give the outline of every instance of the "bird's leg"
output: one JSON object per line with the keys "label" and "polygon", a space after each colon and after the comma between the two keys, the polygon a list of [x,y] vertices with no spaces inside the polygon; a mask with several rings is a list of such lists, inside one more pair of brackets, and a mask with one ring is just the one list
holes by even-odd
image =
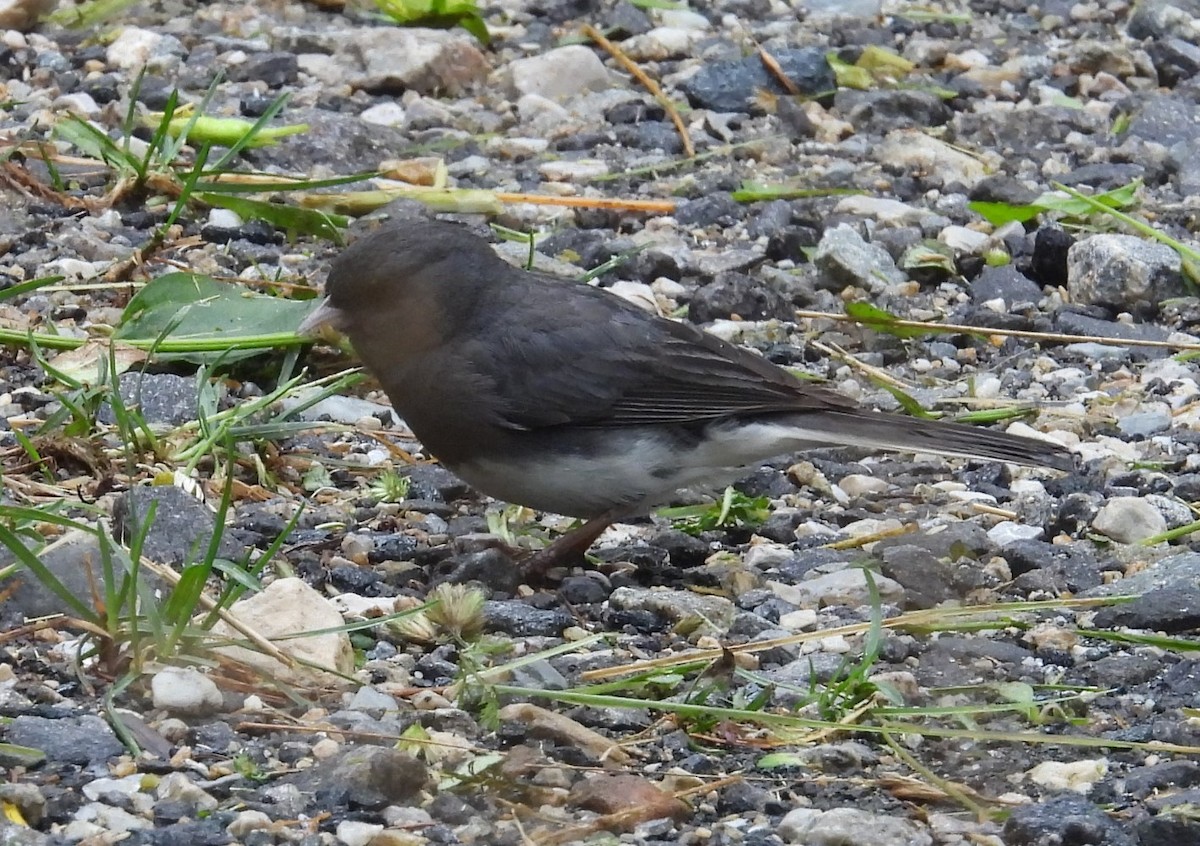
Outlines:
{"label": "bird's leg", "polygon": [[616,520],[625,514],[624,510],[612,510],[599,516],[588,520],[580,526],[556,539],[547,546],[524,559],[521,564],[526,576],[541,577],[551,568],[581,561],[587,550],[603,532],[607,528]]}

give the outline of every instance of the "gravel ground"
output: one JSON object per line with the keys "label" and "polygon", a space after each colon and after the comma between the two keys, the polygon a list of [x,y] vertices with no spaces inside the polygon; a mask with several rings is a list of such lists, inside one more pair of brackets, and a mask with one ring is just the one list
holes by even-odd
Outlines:
{"label": "gravel ground", "polygon": [[[240,475],[220,554],[232,558],[271,546],[302,499],[308,505],[280,554],[290,569],[239,614],[266,635],[412,608],[440,583],[473,582],[486,590],[482,627],[499,656],[445,642],[430,646],[379,628],[303,639],[314,661],[357,680],[266,663],[276,686],[215,666],[212,673],[158,666],[104,706],[112,678],[95,662],[78,670],[69,629],[15,629],[64,605],[26,578],[5,586],[0,618],[9,629],[0,670],[2,800],[29,823],[0,822],[5,843],[308,844],[540,843],[1100,846],[1200,844],[1199,669],[1188,638],[1200,618],[1200,560],[1190,538],[1141,543],[1192,522],[1200,491],[1200,374],[1184,356],[1200,312],[1177,251],[1102,217],[989,224],[968,203],[1030,204],[1057,183],[1090,194],[1140,181],[1137,213],[1161,233],[1190,244],[1200,170],[1200,5],[1193,0],[932,6],[864,0],[714,0],[691,9],[643,10],[628,3],[508,0],[484,7],[490,47],[460,30],[399,29],[367,14],[293,2],[135,5],[115,26],[88,34],[0,19],[0,277],[5,286],[60,273],[60,287],[0,303],[4,326],[82,337],[113,326],[137,284],[171,270],[318,285],[335,247],[221,210],[187,212],[140,265],[129,261],[169,212],[150,190],[106,199],[110,174],[82,160],[49,169],[28,152],[72,111],[117,135],[139,69],[141,107],[161,111],[172,92],[198,103],[218,75],[208,113],[256,118],[279,93],[291,95],[278,120],[310,130],[241,155],[242,169],[325,178],[379,168],[387,161],[441,157],[452,187],[675,203],[671,214],[506,202],[491,221],[540,234],[538,263],[572,276],[628,253],[599,283],[665,314],[679,314],[883,409],[899,406],[878,375],[936,411],[1037,405],[1008,431],[1045,434],[1078,452],[1075,474],[833,450],[776,461],[737,486],[772,503],[765,523],[686,534],[659,517],[613,528],[596,546],[597,565],[527,587],[492,530],[506,518],[520,539],[563,526],[554,518],[500,511],[433,464],[398,462],[394,446],[420,453],[370,387],[307,412],[351,427],[260,447],[264,472]],[[60,387],[26,345],[10,345],[0,361],[0,426],[5,506],[94,501],[128,535],[156,502],[145,556],[178,567],[215,528],[213,510],[177,486],[140,486],[164,467],[127,474],[75,430],[38,442],[54,464],[35,474],[17,437],[61,410]],[[705,702],[820,718],[865,704],[947,709],[907,730],[879,709],[846,716],[859,726],[787,736],[740,721],[504,695],[492,703],[446,687],[478,667],[573,643],[581,647],[513,669],[506,683],[551,692],[579,684],[584,672],[756,642],[700,678],[614,690],[614,695],[684,698],[717,679]],[[177,361],[122,379],[152,424],[175,427],[196,417],[195,367]],[[807,696],[859,659],[872,604],[867,563],[883,616],[926,611],[918,626],[885,629],[868,673],[878,693],[849,703]],[[863,299],[900,317],[980,327],[903,339],[823,316]],[[47,527],[42,561],[86,599],[95,538]],[[694,160],[662,107],[609,56],[577,36],[582,23],[600,28],[683,108]],[[851,65],[885,50],[913,64],[900,83],[839,88],[826,55]],[[278,358],[224,385],[226,406],[263,395]],[[402,502],[382,502],[370,483],[393,463],[410,482]],[[986,627],[953,609],[1059,599],[1058,607],[1010,608]],[[733,193],[748,183],[793,192],[740,202]],[[347,363],[320,346],[310,358],[319,371]],[[799,96],[766,70],[757,48],[771,55]],[[1030,339],[1011,330],[1117,339]],[[143,751],[132,757],[112,726],[132,732]]]}

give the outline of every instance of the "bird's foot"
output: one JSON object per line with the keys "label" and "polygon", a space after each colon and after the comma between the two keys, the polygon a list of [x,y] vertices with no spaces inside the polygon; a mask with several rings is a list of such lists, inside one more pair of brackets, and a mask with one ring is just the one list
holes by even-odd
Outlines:
{"label": "bird's foot", "polygon": [[519,560],[522,571],[527,579],[541,580],[549,570],[558,567],[583,563],[585,554],[600,535],[616,519],[616,515],[609,513],[591,519],[569,532],[559,537],[545,547]]}

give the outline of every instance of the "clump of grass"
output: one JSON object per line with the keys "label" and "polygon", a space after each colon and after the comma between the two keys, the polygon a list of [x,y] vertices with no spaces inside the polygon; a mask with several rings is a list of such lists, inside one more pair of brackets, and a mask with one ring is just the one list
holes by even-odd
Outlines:
{"label": "clump of grass", "polygon": [[368,487],[368,495],[378,502],[395,503],[405,500],[408,496],[411,484],[411,479],[389,468],[379,473]]}

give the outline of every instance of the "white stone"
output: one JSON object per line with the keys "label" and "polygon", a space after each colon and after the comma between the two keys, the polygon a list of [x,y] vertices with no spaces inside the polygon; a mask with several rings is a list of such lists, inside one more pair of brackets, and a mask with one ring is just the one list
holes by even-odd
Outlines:
{"label": "white stone", "polygon": [[655,314],[659,313],[658,304],[652,289],[648,284],[622,280],[618,280],[606,289],[612,293],[622,298],[644,310]]}
{"label": "white stone", "polygon": [[1135,543],[1167,531],[1167,522],[1161,512],[1151,503],[1139,497],[1114,497],[1103,506],[1093,520],[1092,528],[1119,543]]}
{"label": "white stone", "polygon": [[890,484],[883,479],[863,474],[849,474],[840,480],[837,485],[849,498],[857,498],[885,492],[890,488]]}
{"label": "white stone", "polygon": [[944,244],[957,253],[972,255],[982,252],[990,240],[990,236],[986,234],[964,226],[948,226],[938,233],[938,241]]}
{"label": "white stone", "polygon": [[167,667],[154,675],[150,682],[154,708],[165,710],[174,715],[197,716],[215,713],[223,704],[223,696],[214,682],[206,675],[192,668]]}
{"label": "white stone", "polygon": [[[304,661],[289,668],[257,649],[238,646],[218,646],[215,651],[262,671],[266,676],[297,685],[327,684],[346,685],[350,682],[333,673],[348,675],[354,670],[354,655],[348,636],[344,631],[307,636],[294,636],[307,632],[343,626],[343,618],[326,598],[298,578],[277,579],[261,592],[235,603],[230,610],[239,620],[268,639],[277,639],[274,644],[284,653]],[[245,638],[222,620],[213,629],[214,636],[237,640]],[[323,672],[317,668],[328,668],[331,672]]]}
{"label": "white stone", "polygon": [[406,112],[401,105],[393,101],[387,101],[372,106],[364,110],[359,116],[364,123],[375,125],[395,127],[403,125],[406,119]]}
{"label": "white stone", "polygon": [[219,208],[213,208],[209,210],[207,222],[211,226],[229,229],[235,229],[241,226],[243,222],[241,217],[235,212],[231,210]]}
{"label": "white stone", "polygon": [[1042,527],[1019,524],[1012,521],[1002,521],[988,530],[987,534],[989,539],[999,548],[1020,540],[1031,540],[1040,538],[1044,533]]}
{"label": "white stone", "polygon": [[[153,828],[153,824],[150,820],[137,816],[119,808],[101,802],[92,802],[81,807],[75,812],[73,823],[88,823],[100,826],[109,836],[127,833],[131,831]],[[111,842],[115,842],[121,838],[114,838]]]}
{"label": "white stone", "polygon": [[848,214],[858,216],[872,217],[880,222],[895,226],[916,225],[931,214],[927,209],[920,208],[889,198],[856,195],[840,199],[833,210],[837,214]]}
{"label": "white stone", "polygon": [[83,115],[94,115],[100,111],[100,107],[89,94],[82,92],[62,95],[54,100],[54,108],[64,110]]}
{"label": "white stone", "polygon": [[816,625],[818,617],[817,612],[812,609],[800,609],[795,611],[786,613],[781,615],[779,621],[779,627],[789,631],[800,631],[809,629]]}
{"label": "white stone", "polygon": [[1094,784],[1099,781],[1107,774],[1108,766],[1106,759],[1084,759],[1071,762],[1046,761],[1037,765],[1027,772],[1028,778],[1045,789],[1058,791],[1069,790],[1083,794],[1089,793]]}
{"label": "white stone", "polygon": [[267,814],[261,811],[253,810],[241,811],[226,828],[226,832],[239,841],[251,832],[270,828],[273,822]]}
{"label": "white stone", "polygon": [[777,832],[785,843],[809,846],[831,846],[835,844],[852,844],[860,846],[930,846],[933,838],[927,830],[904,818],[878,815],[855,808],[841,807],[826,811],[804,808],[792,810],[780,822]]}
{"label": "white stone", "polygon": [[84,796],[90,800],[97,801],[105,794],[114,794],[128,797],[141,791],[144,779],[142,774],[135,774],[121,778],[100,778],[84,784],[81,790]]}
{"label": "white stone", "polygon": [[515,60],[509,64],[507,71],[512,90],[517,95],[536,94],[555,100],[563,100],[589,90],[601,90],[611,86],[609,74],[601,61],[591,49],[582,45],[569,45],[549,50],[531,57]]}
{"label": "white stone", "polygon": [[657,11],[657,16],[662,25],[676,28],[699,31],[708,31],[712,29],[712,23],[703,15],[689,9],[662,9]]}
{"label": "white stone", "polygon": [[872,148],[873,158],[894,168],[932,173],[943,181],[958,181],[968,188],[972,187],[989,175],[989,170],[979,159],[956,149],[948,143],[935,139],[919,130],[895,130],[886,136],[883,142]]}
{"label": "white stone", "polygon": [[703,33],[699,31],[669,26],[662,26],[632,37],[622,43],[622,49],[634,61],[643,62],[660,61],[688,56],[693,52],[695,45],[703,38]]}
{"label": "white stone", "polygon": [[143,66],[149,64],[152,57],[159,53],[168,37],[154,31],[135,27],[125,27],[117,37],[109,45],[106,52],[106,60],[109,65],[124,70],[138,70]]}
{"label": "white stone", "polygon": [[206,811],[211,811],[217,808],[219,804],[218,800],[204,790],[195,783],[183,772],[175,772],[167,775],[160,781],[155,790],[155,795],[161,800],[170,800],[184,803],[199,810]]}
{"label": "white stone", "polygon": [[[870,603],[870,592],[862,569],[855,567],[803,580],[797,584],[770,581],[766,584],[778,597],[800,608],[818,608],[830,605],[844,605],[854,607]],[[873,578],[882,602],[891,603],[902,601],[905,589],[894,580],[875,573]]]}
{"label": "white stone", "polygon": [[747,569],[760,570],[766,570],[791,560],[795,554],[787,545],[771,542],[762,542],[751,545],[744,555],[743,564]]}
{"label": "white stone", "polygon": [[609,171],[607,164],[601,160],[589,159],[549,161],[539,166],[539,173],[548,180],[554,182],[585,182],[596,177],[606,175]]}
{"label": "white stone", "polygon": [[384,825],[374,824],[350,820],[345,820],[337,825],[336,834],[337,839],[346,846],[367,846],[373,838],[384,830]]}

